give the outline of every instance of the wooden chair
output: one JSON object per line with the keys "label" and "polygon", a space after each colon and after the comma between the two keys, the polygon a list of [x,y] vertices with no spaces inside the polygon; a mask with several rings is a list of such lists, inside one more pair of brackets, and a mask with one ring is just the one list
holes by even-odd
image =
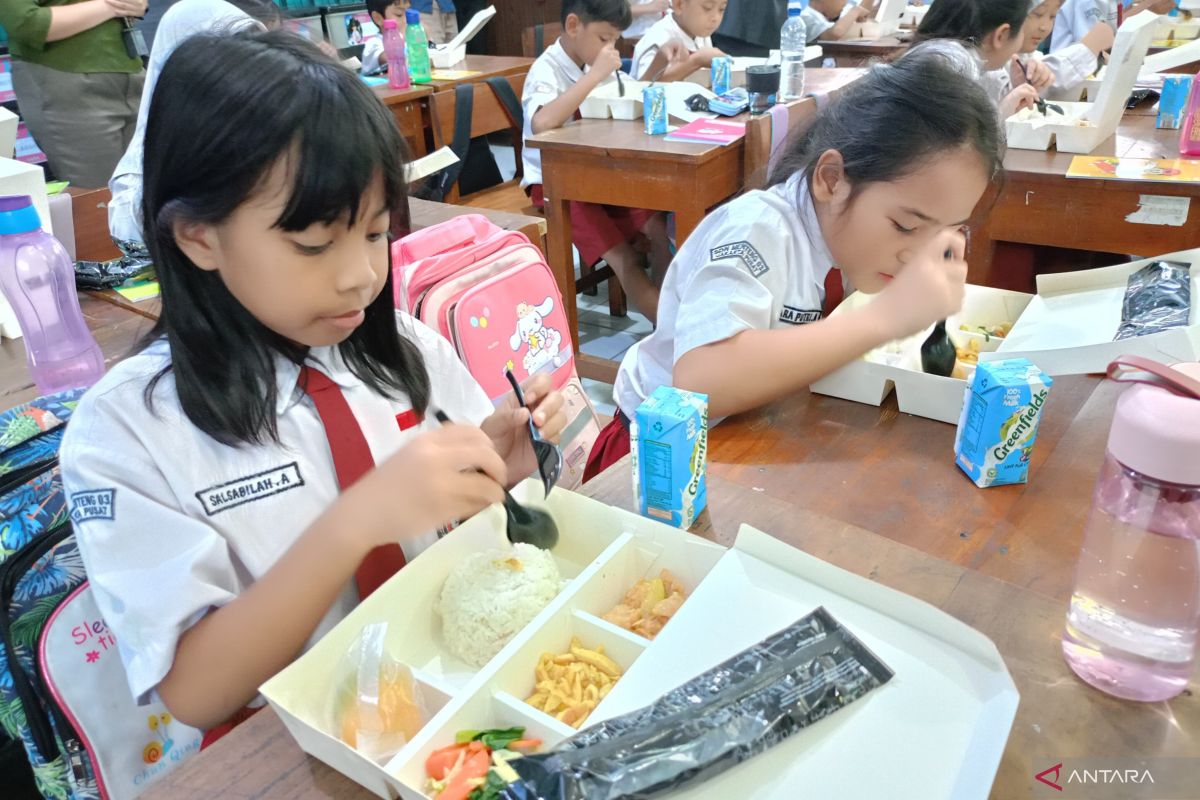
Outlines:
{"label": "wooden chair", "polygon": [[562,33],[562,25],[558,22],[548,22],[523,29],[521,38],[522,46],[522,55],[527,58],[537,58],[548,47],[555,42]]}
{"label": "wooden chair", "polygon": [[744,176],[743,187],[745,191],[765,188],[768,183],[776,125],[785,120],[786,126],[779,148],[782,152],[787,140],[794,136],[817,112],[817,102],[815,98],[809,97],[804,99],[775,107],[784,110],[749,118],[746,123],[743,163]]}
{"label": "wooden chair", "polygon": [[[531,205],[520,184],[522,173],[522,132],[520,120],[513,119],[487,82],[472,83],[473,95],[470,137],[474,138],[504,131],[511,132],[516,166],[516,176],[513,180],[461,197],[457,185],[451,187],[444,198],[445,202],[476,207],[500,210],[527,215],[540,215]],[[450,145],[454,137],[456,106],[456,94],[454,90],[435,92],[429,99],[431,124],[435,148]],[[516,96],[520,97],[524,86],[525,74],[506,78]]]}

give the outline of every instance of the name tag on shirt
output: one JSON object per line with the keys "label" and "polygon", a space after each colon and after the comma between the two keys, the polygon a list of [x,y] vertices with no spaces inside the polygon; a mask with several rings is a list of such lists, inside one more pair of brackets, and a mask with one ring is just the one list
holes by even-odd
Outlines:
{"label": "name tag on shirt", "polygon": [[280,467],[240,478],[199,491],[195,494],[209,516],[243,505],[270,497],[304,485],[304,481],[300,473],[296,461]]}
{"label": "name tag on shirt", "polygon": [[115,514],[115,488],[75,492],[70,498],[71,506],[70,516],[73,523],[77,524],[90,520],[114,520]]}
{"label": "name tag on shirt", "polygon": [[806,324],[818,321],[822,318],[822,313],[820,309],[811,309],[807,310],[784,305],[779,318],[781,322],[793,324]]}

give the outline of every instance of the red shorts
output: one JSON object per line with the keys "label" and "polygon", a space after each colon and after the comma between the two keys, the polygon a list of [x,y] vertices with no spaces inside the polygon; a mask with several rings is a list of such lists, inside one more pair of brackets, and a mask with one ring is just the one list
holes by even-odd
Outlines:
{"label": "red shorts", "polygon": [[601,432],[590,453],[586,465],[583,479],[585,483],[630,453],[631,444],[629,430],[618,409],[617,415]]}
{"label": "red shorts", "polygon": [[202,737],[201,750],[205,749],[211,745],[266,706],[254,708],[246,707],[237,712],[228,720],[206,731]]}
{"label": "red shorts", "polygon": [[[569,203],[573,242],[579,250],[583,262],[589,266],[594,265],[607,252],[621,243],[634,241],[647,222],[656,212],[648,210],[570,201]],[[527,190],[533,205],[540,210],[544,208],[543,188],[541,184],[532,184]]]}

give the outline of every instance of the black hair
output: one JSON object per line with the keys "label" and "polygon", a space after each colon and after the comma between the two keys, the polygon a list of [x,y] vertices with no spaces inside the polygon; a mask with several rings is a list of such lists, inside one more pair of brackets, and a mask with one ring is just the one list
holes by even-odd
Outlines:
{"label": "black hair", "polygon": [[606,22],[623,31],[631,25],[633,20],[631,6],[629,0],[563,0],[561,16],[562,23],[565,27],[569,14],[574,14],[585,24],[593,22]]}
{"label": "black hair", "polygon": [[794,172],[804,173],[811,188],[812,171],[823,152],[834,150],[841,154],[844,171],[855,193],[871,183],[895,181],[921,168],[933,155],[968,146],[979,155],[990,178],[1001,177],[1005,145],[993,103],[978,83],[962,75],[942,53],[918,50],[891,64],[878,65],[842,92],[791,143],[772,173],[771,184],[784,183]]}
{"label": "black hair", "polygon": [[[359,78],[296,34],[274,31],[217,36],[198,34],[182,43],[162,70],[150,105],[144,146],[143,229],[161,287],[162,313],[143,345],[165,336],[171,350],[171,364],[155,377],[144,394],[149,407],[157,381],[173,371],[182,408],[193,424],[217,440],[230,445],[277,441],[275,359],[278,355],[301,364],[308,351],[263,325],[230,293],[218,272],[200,269],[183,253],[173,235],[176,220],[220,224],[259,189],[264,178],[282,158],[289,168],[290,194],[275,227],[296,232],[316,223],[355,222],[365,194],[381,176],[393,235],[410,227],[404,172],[407,149],[391,114]],[[365,321],[338,348],[351,372],[372,389],[393,399],[405,393],[418,413],[425,412],[431,389],[420,351],[397,331],[390,267],[382,290],[365,311]]]}
{"label": "black hair", "polygon": [[986,36],[1005,24],[1010,24],[1009,39],[1019,34],[1030,11],[1030,0],[938,0],[932,4],[919,26],[912,40],[914,44],[934,39],[956,39],[978,46]]}
{"label": "black hair", "polygon": [[366,9],[369,15],[377,13],[382,17],[386,19],[386,13],[388,8],[394,4],[395,0],[366,0]]}

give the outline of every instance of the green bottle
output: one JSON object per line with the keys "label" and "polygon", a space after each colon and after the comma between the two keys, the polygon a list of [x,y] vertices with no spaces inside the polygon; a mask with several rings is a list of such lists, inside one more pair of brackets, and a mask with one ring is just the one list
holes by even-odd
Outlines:
{"label": "green bottle", "polygon": [[427,83],[431,81],[431,69],[429,55],[428,41],[420,22],[419,11],[409,8],[406,13],[407,26],[405,33],[405,37],[409,72],[414,83]]}

